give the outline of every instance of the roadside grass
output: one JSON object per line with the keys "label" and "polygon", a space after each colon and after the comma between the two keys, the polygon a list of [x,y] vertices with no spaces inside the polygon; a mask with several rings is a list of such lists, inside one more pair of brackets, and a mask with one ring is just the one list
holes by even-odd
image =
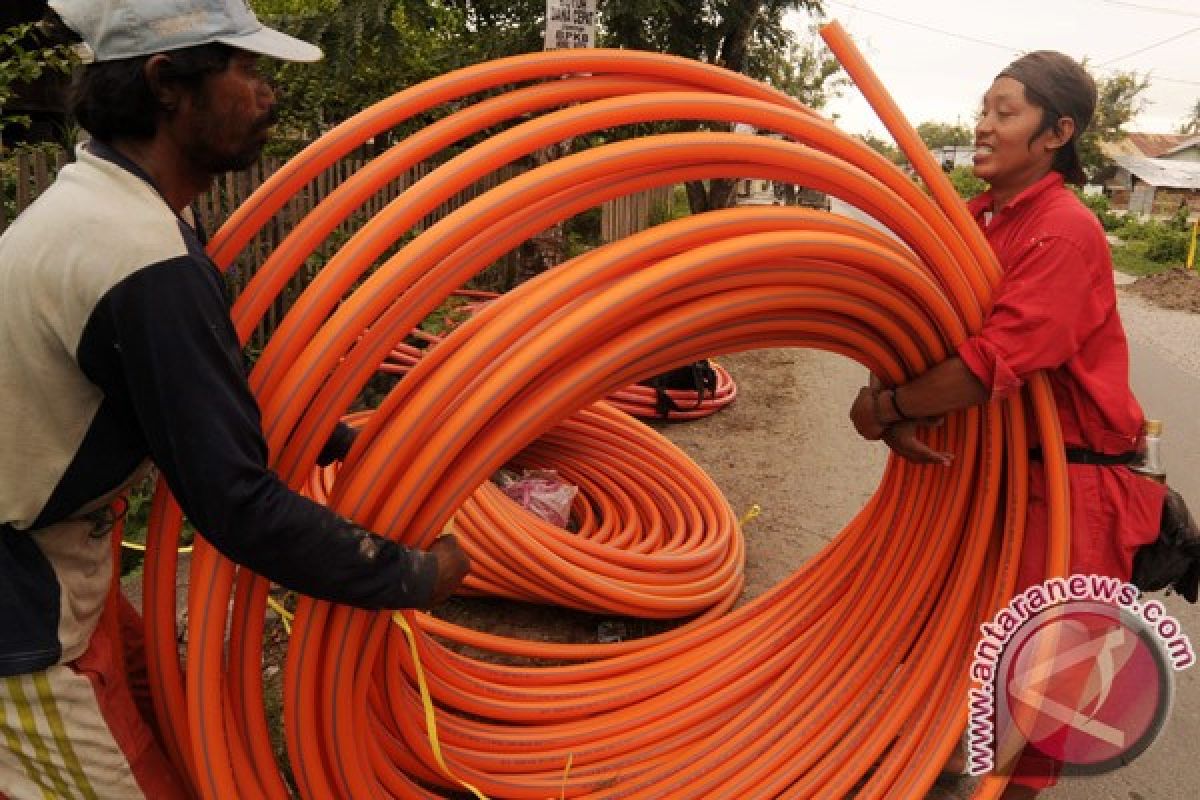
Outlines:
{"label": "roadside grass", "polygon": [[1111,249],[1114,267],[1123,273],[1139,277],[1159,273],[1179,265],[1153,261],[1145,255],[1150,244],[1143,240],[1131,240],[1112,245]]}

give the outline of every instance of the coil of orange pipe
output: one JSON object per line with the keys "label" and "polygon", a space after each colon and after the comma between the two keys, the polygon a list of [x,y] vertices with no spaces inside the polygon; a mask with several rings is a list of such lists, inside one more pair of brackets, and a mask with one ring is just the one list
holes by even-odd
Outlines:
{"label": "coil of orange pipe", "polygon": [[[684,617],[707,612],[710,617],[726,612],[737,600],[743,584],[744,549],[737,520],[713,482],[689,457],[660,435],[607,404],[598,403],[575,414],[522,450],[510,463],[515,467],[551,468],[581,489],[574,506],[577,529],[569,532],[526,511],[487,480],[460,507],[449,524],[472,559],[472,570],[463,586],[468,592],[590,611],[660,619]],[[308,496],[325,503],[336,483],[337,465],[315,470],[305,489]],[[369,413],[346,418],[356,426],[364,423]]]}
{"label": "coil of orange pipe", "polygon": [[[620,194],[687,179],[756,176],[812,186],[864,208],[900,236],[906,248],[849,221],[792,209],[743,209],[680,220],[586,254],[491,303],[416,365],[369,421],[337,481],[331,505],[373,528],[413,544],[426,545],[487,475],[538,436],[613,388],[701,357],[755,347],[817,347],[844,354],[892,381],[920,373],[978,327],[998,270],[971,223],[940,191],[945,180],[914,151],[908,154],[938,198],[936,204],[870,150],[779,94],[714,68],[659,55],[583,51],[517,57],[415,87],[335,129],[264,186],[213,240],[213,257],[224,266],[293,192],[355,144],[426,106],[492,86],[563,74],[590,74],[523,90],[432,126],[333,195],[292,233],[234,308],[243,335],[313,247],[395,170],[500,115],[572,102],[472,148],[421,181],[350,240],[294,306],[253,373],[275,467],[293,487],[304,482],[326,435],[404,332],[479,269],[546,225]],[[413,689],[414,670],[402,636],[386,617],[302,600],[287,658],[284,711],[290,761],[302,797],[431,797],[465,779],[493,797],[837,797],[914,797],[930,785],[965,723],[966,661],[976,623],[1008,599],[1023,528],[1027,458],[1024,412],[1015,401],[955,415],[931,437],[957,454],[955,468],[937,471],[892,460],[873,498],[827,549],[766,595],[728,614],[641,641],[583,647],[514,641],[456,628],[426,615],[408,614],[438,711],[437,723],[450,775],[437,766]],[[259,671],[265,584],[226,563],[198,540],[190,590],[186,690],[173,655],[173,546],[180,515],[165,494],[155,499],[146,597],[154,699],[174,757],[204,797],[287,797],[287,788],[272,762]],[[453,213],[381,264],[374,262],[442,197],[522,152],[602,127],[674,117],[748,122],[789,136],[785,143],[718,133],[654,136],[575,154],[506,183]],[[1065,566],[1065,464],[1049,457],[1053,537],[1048,572]],[[848,41],[836,28],[825,33],[836,53],[890,127],[906,124],[880,97]],[[1061,454],[1053,403],[1043,380],[1029,388],[1046,453]],[[445,639],[485,650],[566,661],[558,666],[510,667],[473,659],[446,646]],[[993,796],[1002,780],[985,780],[979,796]]]}
{"label": "coil of orange pipe", "polygon": [[[712,362],[711,367],[715,374],[715,385],[711,390],[671,389],[656,389],[644,382],[632,384],[609,393],[606,400],[621,411],[638,418],[680,421],[699,419],[710,415],[726,407],[736,399],[737,389],[732,377],[719,363]],[[382,372],[395,375],[407,374],[427,349],[441,341],[442,337],[419,328],[410,332],[406,340],[394,347],[380,368]],[[464,292],[460,290],[453,293],[451,297],[470,296],[476,301],[460,307],[472,313],[481,307],[481,303],[495,298],[495,294],[483,292]],[[661,392],[670,402],[664,409],[659,398]]]}
{"label": "coil of orange pipe", "polygon": [[[737,387],[728,371],[720,363],[712,362],[711,367],[715,374],[715,385],[712,390],[674,389],[656,389],[643,383],[632,384],[615,390],[608,395],[607,400],[621,410],[633,416],[644,419],[675,421],[683,421],[699,419],[715,413],[733,402],[737,395]],[[660,391],[671,401],[663,410],[659,398]]]}

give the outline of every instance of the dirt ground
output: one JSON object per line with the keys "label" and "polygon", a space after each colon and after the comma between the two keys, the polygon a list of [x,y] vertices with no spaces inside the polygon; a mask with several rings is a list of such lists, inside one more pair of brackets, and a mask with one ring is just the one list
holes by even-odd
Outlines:
{"label": "dirt ground", "polygon": [[1144,297],[1162,308],[1200,313],[1200,271],[1188,270],[1181,267],[1175,267],[1153,275],[1143,276],[1133,283],[1125,286],[1123,290]]}

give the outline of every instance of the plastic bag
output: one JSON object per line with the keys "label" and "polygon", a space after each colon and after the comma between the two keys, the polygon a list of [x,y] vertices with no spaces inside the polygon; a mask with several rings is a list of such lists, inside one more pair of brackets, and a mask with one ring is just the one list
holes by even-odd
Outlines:
{"label": "plastic bag", "polygon": [[519,477],[506,469],[497,474],[495,481],[506,495],[540,518],[565,529],[569,521],[571,505],[578,491],[578,487],[562,481],[555,470],[525,470]]}

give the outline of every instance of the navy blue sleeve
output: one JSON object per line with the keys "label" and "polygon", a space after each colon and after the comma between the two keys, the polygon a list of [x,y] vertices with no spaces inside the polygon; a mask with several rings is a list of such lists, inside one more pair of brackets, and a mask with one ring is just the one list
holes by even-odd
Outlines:
{"label": "navy blue sleeve", "polygon": [[204,257],[184,256],[141,269],[112,288],[95,308],[78,351],[80,364],[109,400],[127,397],[129,419],[135,421],[148,450],[192,524],[226,557],[285,587],[315,597],[371,609],[428,606],[436,578],[436,559],[422,551],[408,548],[361,529],[326,508],[291,491],[268,466],[259,408],[248,386],[235,333],[226,306],[219,274]]}

